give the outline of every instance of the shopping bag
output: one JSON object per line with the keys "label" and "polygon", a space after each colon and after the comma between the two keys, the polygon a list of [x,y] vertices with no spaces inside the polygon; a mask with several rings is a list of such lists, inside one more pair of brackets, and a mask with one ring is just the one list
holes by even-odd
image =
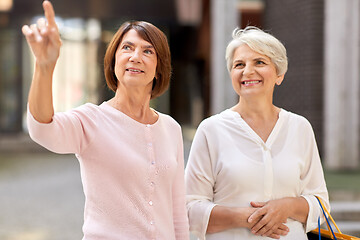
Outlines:
{"label": "shopping bag", "polygon": [[[318,228],[307,233],[308,239],[311,240],[332,240],[330,239],[337,240],[360,240],[360,238],[342,233],[336,224],[334,220],[326,208],[322,203],[321,199],[320,198],[316,196],[317,199],[322,210],[324,217],[325,217],[328,229],[321,229],[320,226],[320,218],[319,216],[318,223]],[[329,218],[336,228],[338,232],[334,232],[330,223]]]}

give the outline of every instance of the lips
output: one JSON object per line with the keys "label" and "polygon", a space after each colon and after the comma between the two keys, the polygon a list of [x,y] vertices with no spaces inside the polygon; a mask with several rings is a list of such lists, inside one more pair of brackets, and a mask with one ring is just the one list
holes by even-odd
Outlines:
{"label": "lips", "polygon": [[261,80],[244,80],[246,81],[242,81],[241,84],[244,85],[248,86],[253,85],[255,85],[261,83]]}
{"label": "lips", "polygon": [[144,73],[144,71],[140,69],[134,68],[126,68],[126,71],[134,73]]}

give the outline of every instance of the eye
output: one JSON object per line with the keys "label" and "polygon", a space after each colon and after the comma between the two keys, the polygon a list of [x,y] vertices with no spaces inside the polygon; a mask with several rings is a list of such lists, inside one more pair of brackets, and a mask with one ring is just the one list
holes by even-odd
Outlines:
{"label": "eye", "polygon": [[152,51],[153,50],[148,49],[144,50],[144,53],[149,54],[154,54],[154,52]]}
{"label": "eye", "polygon": [[257,60],[256,63],[257,65],[261,65],[265,64],[265,62],[261,60]]}
{"label": "eye", "polygon": [[122,49],[126,50],[130,50],[132,48],[128,45],[123,45]]}
{"label": "eye", "polygon": [[233,67],[236,68],[241,68],[245,66],[245,64],[243,63],[235,63]]}

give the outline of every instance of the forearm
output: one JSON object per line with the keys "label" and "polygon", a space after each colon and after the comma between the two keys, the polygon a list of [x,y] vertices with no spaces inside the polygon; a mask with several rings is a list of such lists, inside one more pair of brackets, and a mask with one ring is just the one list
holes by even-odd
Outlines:
{"label": "forearm", "polygon": [[216,205],[212,210],[209,221],[207,231],[207,233],[214,233],[223,231],[228,229],[235,228],[249,228],[251,227],[247,220],[254,210],[250,208],[235,208],[220,206]]}
{"label": "forearm", "polygon": [[41,66],[40,64],[36,64],[34,74],[29,93],[28,101],[29,105],[29,109],[31,113],[37,121],[43,123],[47,123],[51,122],[54,114],[53,102],[52,91],[52,77],[55,65],[53,66]]}
{"label": "forearm", "polygon": [[288,201],[288,205],[290,210],[290,218],[305,224],[307,220],[309,210],[309,206],[305,198],[301,197],[294,197],[292,198],[286,198],[284,199]]}

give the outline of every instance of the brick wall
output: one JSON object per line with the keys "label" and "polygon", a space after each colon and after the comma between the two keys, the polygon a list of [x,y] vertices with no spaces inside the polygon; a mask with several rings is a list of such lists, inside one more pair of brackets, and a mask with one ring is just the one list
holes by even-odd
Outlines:
{"label": "brick wall", "polygon": [[323,150],[323,52],[324,10],[324,0],[265,0],[264,22],[263,23],[264,29],[269,31],[283,42],[287,50],[289,61],[289,69],[281,86],[275,88],[274,101],[275,105],[279,106],[287,110],[301,115],[307,118],[313,126],[319,149],[321,154]]}

